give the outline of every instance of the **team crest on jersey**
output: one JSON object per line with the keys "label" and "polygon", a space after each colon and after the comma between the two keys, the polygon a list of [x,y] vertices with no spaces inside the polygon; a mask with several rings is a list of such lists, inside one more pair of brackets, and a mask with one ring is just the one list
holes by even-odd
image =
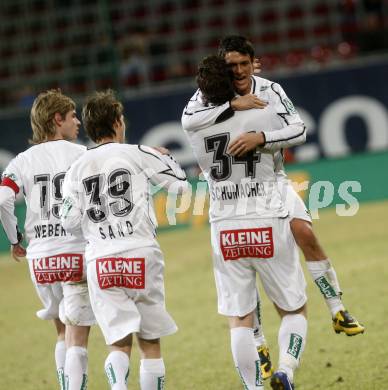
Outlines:
{"label": "team crest on jersey", "polygon": [[114,287],[121,287],[133,289],[145,289],[145,258],[103,258],[96,260],[96,267],[98,283],[101,289],[106,289]]}
{"label": "team crest on jersey", "polygon": [[232,260],[237,260],[243,258],[262,258],[264,259],[273,257],[274,251],[274,245],[273,240],[272,227],[266,228],[258,228],[222,231],[220,233],[220,240],[221,250],[225,261]]}
{"label": "team crest on jersey", "polygon": [[36,280],[38,284],[49,284],[57,282],[78,282],[82,280],[83,272],[83,255],[79,254],[60,254],[58,255],[42,258],[33,259],[33,269]]}
{"label": "team crest on jersey", "polygon": [[297,114],[297,112],[293,104],[290,99],[286,98],[282,100],[289,114]]}

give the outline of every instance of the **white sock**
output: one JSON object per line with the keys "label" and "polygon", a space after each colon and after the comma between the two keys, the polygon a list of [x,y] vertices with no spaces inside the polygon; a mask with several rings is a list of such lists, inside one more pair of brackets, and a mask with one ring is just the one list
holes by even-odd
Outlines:
{"label": "white sock", "polygon": [[316,261],[306,261],[307,267],[313,279],[320,290],[321,293],[324,297],[327,305],[333,318],[337,312],[341,310],[345,310],[343,305],[341,299],[342,292],[339,285],[336,273],[333,267],[332,267],[329,258],[324,260]]}
{"label": "white sock", "polygon": [[279,365],[278,369],[285,372],[288,376],[291,382],[293,382],[293,375],[294,371],[298,366],[305,346],[307,333],[307,319],[301,314],[290,314],[283,317],[281,323],[278,336],[279,352]]}
{"label": "white sock", "polygon": [[129,373],[129,358],[127,354],[123,352],[119,351],[112,351],[108,356],[105,361],[105,372],[112,390],[127,390],[127,381]]}
{"label": "white sock", "polygon": [[261,319],[261,306],[259,301],[258,300],[256,309],[253,314],[253,324],[254,338],[256,347],[258,347],[262,345],[266,345],[266,340],[264,335],[263,330]]}
{"label": "white sock", "polygon": [[57,378],[60,385],[60,390],[65,390],[65,382],[64,371],[66,355],[66,348],[65,341],[63,340],[61,341],[57,341],[55,348],[55,358],[57,374]]}
{"label": "white sock", "polygon": [[245,388],[249,390],[254,389],[264,389],[260,369],[260,362],[253,335],[253,331],[252,328],[241,327],[231,328],[231,347],[233,359],[238,372]]}
{"label": "white sock", "polygon": [[164,362],[162,357],[158,359],[142,359],[140,363],[140,386],[141,390],[163,390],[165,381],[165,367]]}
{"label": "white sock", "polygon": [[85,390],[87,387],[88,374],[87,376],[88,368],[88,353],[86,348],[78,346],[73,346],[68,349],[66,355],[65,370],[66,386],[66,390]]}

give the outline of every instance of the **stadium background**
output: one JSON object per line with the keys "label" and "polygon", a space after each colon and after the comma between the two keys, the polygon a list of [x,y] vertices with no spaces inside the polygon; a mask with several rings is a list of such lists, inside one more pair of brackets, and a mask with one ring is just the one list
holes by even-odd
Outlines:
{"label": "stadium background", "polygon": [[[307,143],[287,152],[289,176],[296,181],[308,180],[312,184],[322,180],[333,183],[335,198],[324,207],[332,207],[344,201],[338,194],[339,185],[345,181],[359,181],[362,191],[352,193],[360,202],[380,201],[370,208],[362,203],[360,210],[376,219],[344,218],[333,215],[335,208],[323,215],[323,238],[330,236],[334,224],[346,238],[352,229],[386,233],[386,222],[376,223],[380,230],[370,228],[378,218],[387,220],[388,181],[386,175],[388,161],[388,0],[252,0],[94,0],[3,0],[0,6],[0,166],[1,172],[13,156],[27,148],[30,135],[29,110],[36,94],[45,89],[58,87],[71,96],[81,105],[86,94],[97,89],[114,88],[123,100],[128,123],[127,142],[168,146],[196,182],[197,174],[191,151],[180,126],[180,117],[186,102],[195,90],[194,77],[197,63],[204,56],[215,52],[221,36],[233,33],[244,34],[251,38],[262,65],[261,76],[281,83],[304,119],[308,128]],[[177,215],[178,225],[206,226],[206,216],[193,216],[191,207],[184,213]],[[165,198],[159,193],[156,202],[161,229],[170,229],[165,212]],[[361,234],[355,235],[361,248],[352,248],[360,256],[378,256],[370,252]],[[2,230],[0,236],[0,251],[6,251],[8,246]],[[173,242],[175,232],[160,235],[162,240]],[[208,247],[202,248],[199,241],[198,253],[207,253]],[[25,209],[20,204],[16,210],[21,217]],[[370,385],[361,389],[385,389]],[[309,190],[303,195],[309,204]],[[381,248],[381,240],[371,248]],[[205,237],[200,229],[197,236]],[[367,225],[356,227],[355,222]],[[31,311],[26,318],[32,321]],[[339,270],[346,273],[346,267]]]}

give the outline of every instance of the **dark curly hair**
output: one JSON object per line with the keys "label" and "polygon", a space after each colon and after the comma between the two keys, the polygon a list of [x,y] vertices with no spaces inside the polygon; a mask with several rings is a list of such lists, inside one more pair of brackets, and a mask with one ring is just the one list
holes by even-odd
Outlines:
{"label": "dark curly hair", "polygon": [[215,105],[220,105],[232,99],[235,95],[232,80],[232,75],[224,59],[216,55],[212,55],[204,58],[199,64],[196,79],[198,86],[202,93],[206,104],[211,103]]}
{"label": "dark curly hair", "polygon": [[121,102],[117,100],[113,90],[106,90],[108,91],[96,92],[94,93],[87,98],[82,110],[82,117],[83,125],[87,134],[96,144],[104,138],[113,137],[116,133],[113,126],[115,122],[119,120],[123,114],[123,106]]}
{"label": "dark curly hair", "polygon": [[237,35],[231,35],[223,38],[220,42],[218,50],[218,55],[224,59],[226,53],[229,52],[235,51],[245,55],[249,55],[252,60],[255,56],[253,44],[246,37]]}

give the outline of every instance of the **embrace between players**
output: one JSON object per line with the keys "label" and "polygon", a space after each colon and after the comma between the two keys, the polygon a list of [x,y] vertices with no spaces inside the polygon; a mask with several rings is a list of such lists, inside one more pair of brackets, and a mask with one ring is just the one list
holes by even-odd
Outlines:
{"label": "embrace between players", "polygon": [[[180,194],[188,188],[186,175],[166,149],[125,144],[125,124],[122,105],[111,91],[96,92],[87,99],[82,111],[83,124],[87,134],[98,146],[88,149],[70,142],[76,139],[80,123],[76,116],[74,102],[59,91],[48,91],[37,96],[31,111],[31,121],[34,145],[11,161],[3,174],[0,190],[0,217],[16,258],[27,256],[31,277],[44,308],[37,313],[40,318],[54,321],[58,336],[54,355],[61,390],[87,389],[87,343],[90,326],[96,321],[101,329],[109,349],[105,364],[105,371],[112,390],[126,389],[133,334],[136,334],[141,355],[140,386],[142,390],[164,389],[165,369],[160,346],[160,338],[177,330],[176,324],[165,308],[163,271],[164,260],[156,238],[156,220],[151,202],[150,183]],[[307,328],[305,282],[298,256],[297,244],[304,254],[309,272],[320,290],[331,313],[334,330],[352,336],[365,330],[345,309],[341,301],[341,290],[333,267],[313,232],[310,217],[304,204],[288,181],[283,168],[283,149],[303,143],[306,137],[304,124],[280,85],[254,75],[254,49],[245,37],[229,36],[221,41],[218,55],[206,57],[199,65],[197,77],[198,89],[183,111],[182,125],[209,186],[211,238],[219,313],[229,317],[232,357],[245,389],[264,389],[263,380],[269,378],[273,389],[294,389],[294,372],[299,364],[306,342]],[[256,272],[282,320],[279,330],[279,360],[277,370],[273,370],[260,319],[260,300],[256,285]],[[22,189],[27,205],[25,232],[28,242],[27,251],[23,249],[14,211],[15,196]]]}

